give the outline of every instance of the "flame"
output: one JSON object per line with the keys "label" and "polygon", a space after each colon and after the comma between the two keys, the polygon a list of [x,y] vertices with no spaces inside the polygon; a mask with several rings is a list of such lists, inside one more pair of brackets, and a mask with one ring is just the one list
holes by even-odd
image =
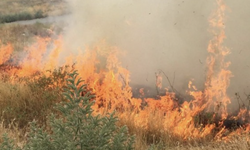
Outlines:
{"label": "flame", "polygon": [[205,90],[205,95],[206,103],[208,103],[208,111],[212,111],[217,112],[221,115],[221,118],[226,119],[228,115],[227,110],[226,111],[227,106],[230,102],[230,100],[226,92],[230,82],[230,78],[233,74],[228,69],[230,62],[225,62],[225,58],[229,53],[230,55],[230,50],[227,48],[223,46],[223,42],[226,37],[225,34],[225,24],[224,26],[225,18],[225,11],[226,7],[222,0],[217,0],[216,2],[218,6],[218,8],[213,14],[210,20],[209,20],[211,28],[214,30],[210,31],[214,34],[214,38],[210,41],[208,47],[208,51],[210,55],[207,59],[208,68],[207,75],[207,79],[205,85],[206,89]]}
{"label": "flame", "polygon": [[23,68],[17,72],[18,76],[22,77],[29,76],[30,76],[39,71],[41,71],[41,70],[43,67],[42,60],[43,62],[43,56],[45,53],[47,49],[47,44],[46,44],[49,40],[50,39],[46,39],[38,38],[36,43],[28,48],[26,50],[27,54],[25,58],[21,61],[19,65]]}
{"label": "flame", "polygon": [[[141,98],[133,98],[132,89],[129,85],[130,79],[130,74],[128,70],[123,68],[118,58],[120,51],[115,47],[110,47],[102,41],[96,47],[92,48],[87,47],[83,50],[79,50],[77,55],[72,54],[65,58],[65,62],[62,64],[59,63],[61,53],[66,52],[63,48],[63,41],[60,36],[57,40],[37,38],[37,42],[33,45],[27,48],[25,57],[19,63],[20,68],[11,70],[9,75],[20,77],[30,77],[35,74],[44,74],[48,75],[48,70],[52,70],[60,66],[71,66],[72,69],[78,70],[80,76],[88,86],[89,90],[96,95],[94,109],[96,113],[110,112],[116,110],[121,121],[131,124],[137,129],[151,130],[158,129],[162,132],[169,133],[178,137],[185,141],[192,139],[199,139],[208,137],[217,126],[213,123],[204,124],[199,122],[199,116],[205,110],[208,112],[216,112],[215,114],[219,114],[222,119],[226,119],[228,115],[227,106],[230,100],[226,93],[232,73],[228,69],[230,62],[225,62],[225,58],[231,51],[222,45],[225,38],[225,11],[226,7],[221,0],[217,0],[218,10],[214,13],[209,21],[214,37],[209,43],[208,50],[209,55],[207,59],[208,68],[207,73],[207,78],[204,91],[199,91],[190,81],[188,85],[189,89],[188,93],[192,96],[192,100],[181,103],[176,97],[175,93],[167,91],[164,96],[160,96],[159,101],[152,98],[146,98],[143,89],[140,88]],[[11,56],[13,49],[10,44],[6,45],[0,44],[0,64],[4,64]],[[156,88],[162,88],[162,78],[160,74],[156,74]],[[225,133],[226,128],[221,128],[214,137],[222,137],[222,134]],[[241,110],[238,117],[241,117],[250,113],[246,110]],[[245,128],[250,130],[250,125]],[[214,114],[210,119],[214,119]]]}
{"label": "flame", "polygon": [[[198,106],[201,96],[195,96],[195,92],[193,92],[194,100],[190,102],[185,102],[181,105],[176,101],[175,94],[167,91],[165,95],[160,97],[160,100],[156,100],[152,98],[145,98],[143,89],[140,90],[143,98],[133,98],[132,93],[132,89],[129,85],[129,79],[130,75],[128,70],[122,67],[118,59],[119,51],[116,47],[110,47],[107,51],[107,47],[102,42],[101,45],[96,47],[93,49],[86,48],[84,52],[80,50],[78,55],[71,55],[65,59],[65,63],[61,65],[71,65],[74,69],[78,70],[80,76],[86,83],[89,89],[96,95],[94,107],[97,113],[110,112],[114,110],[118,111],[122,114],[119,115],[120,119],[125,119],[128,112],[133,119],[135,126],[147,130],[154,127],[155,128],[161,126],[162,130],[170,132],[175,135],[185,139],[189,137],[197,138],[207,136],[213,128],[213,125],[209,125],[204,128],[196,128],[193,117],[205,108]],[[62,39],[60,38],[54,41],[50,39],[42,39],[38,38],[35,44],[27,48],[27,56],[19,63],[20,69],[15,70],[15,76],[22,77],[30,77],[35,74],[40,73],[46,74],[48,69],[54,69],[58,66],[59,54],[63,51],[62,46]],[[156,118],[152,118],[156,116],[162,119],[162,125],[151,125]],[[159,75],[157,78],[157,85],[159,89],[163,78]],[[72,62],[76,64],[72,66]],[[146,106],[143,106],[143,101]]]}

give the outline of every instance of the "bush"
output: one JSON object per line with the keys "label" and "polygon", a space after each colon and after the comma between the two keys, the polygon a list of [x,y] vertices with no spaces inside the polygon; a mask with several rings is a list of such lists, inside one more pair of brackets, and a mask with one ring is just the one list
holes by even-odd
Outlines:
{"label": "bush", "polygon": [[18,21],[27,20],[31,20],[33,19],[44,18],[48,16],[44,14],[42,10],[38,10],[34,13],[30,12],[23,12],[12,14],[1,15],[0,18],[0,23],[8,23]]}
{"label": "bush", "polygon": [[3,141],[1,145],[0,144],[0,149],[3,150],[20,150],[20,148],[16,147],[15,146],[13,140],[8,138],[7,134],[4,134],[3,137]]}
{"label": "bush", "polygon": [[[69,102],[62,102],[56,106],[56,110],[58,110],[60,114],[60,117],[52,113],[49,120],[50,125],[50,129],[46,130],[42,128],[37,127],[36,122],[31,122],[31,131],[28,138],[27,143],[23,148],[25,150],[74,150],[80,149],[89,150],[101,150],[105,149],[112,150],[128,150],[133,149],[134,137],[129,135],[126,127],[124,126],[120,128],[116,126],[117,119],[114,115],[114,113],[104,117],[99,116],[101,115],[94,116],[92,106],[94,102],[89,102],[94,96],[89,93],[91,92],[85,91],[86,84],[81,85],[82,81],[81,79],[77,79],[77,72],[73,72],[67,80],[67,86],[66,91],[64,95]],[[4,141],[0,147],[5,147],[14,149],[13,144],[9,143],[10,140],[5,137]],[[82,92],[87,93],[83,96],[80,96]]]}
{"label": "bush", "polygon": [[32,17],[31,13],[27,12],[20,12],[22,13],[14,14],[10,14],[2,16],[0,18],[1,23],[8,23],[21,20],[28,20],[33,19],[33,15]]}

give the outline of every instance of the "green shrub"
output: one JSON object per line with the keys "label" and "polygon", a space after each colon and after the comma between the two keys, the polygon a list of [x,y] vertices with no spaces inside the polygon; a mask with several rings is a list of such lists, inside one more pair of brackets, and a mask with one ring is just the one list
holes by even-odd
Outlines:
{"label": "green shrub", "polygon": [[1,15],[0,18],[0,23],[8,23],[18,21],[26,20],[30,20],[34,19],[47,17],[48,16],[44,14],[43,11],[39,10],[34,13],[34,14],[30,12],[23,12],[12,14]]}
{"label": "green shrub", "polygon": [[[124,126],[120,128],[116,126],[117,118],[113,113],[104,117],[93,115],[93,109],[91,108],[94,102],[89,102],[94,96],[89,93],[91,92],[85,91],[86,84],[81,85],[83,80],[77,78],[77,72],[73,72],[72,74],[69,74],[70,79],[67,79],[67,86],[66,91],[64,95],[69,102],[62,102],[56,106],[56,110],[58,110],[60,114],[59,116],[52,113],[49,119],[49,123],[50,129],[46,130],[42,128],[37,127],[36,122],[31,122],[31,129],[27,143],[23,148],[25,150],[90,150],[128,150],[133,149],[134,137],[129,135],[126,127]],[[0,146],[6,145],[10,145],[7,138]],[[82,92],[87,93],[83,96],[80,96]]]}
{"label": "green shrub", "polygon": [[28,20],[33,19],[33,15],[32,17],[31,13],[27,12],[20,12],[22,13],[15,14],[11,14],[0,16],[0,22],[3,23],[8,23],[21,20]]}
{"label": "green shrub", "polygon": [[22,149],[14,145],[14,141],[13,140],[9,138],[7,134],[5,134],[1,137],[3,138],[3,142],[1,143],[0,148],[2,150],[20,150]]}
{"label": "green shrub", "polygon": [[17,20],[28,20],[33,19],[33,17],[31,13],[27,12],[23,12],[15,15],[17,15]]}

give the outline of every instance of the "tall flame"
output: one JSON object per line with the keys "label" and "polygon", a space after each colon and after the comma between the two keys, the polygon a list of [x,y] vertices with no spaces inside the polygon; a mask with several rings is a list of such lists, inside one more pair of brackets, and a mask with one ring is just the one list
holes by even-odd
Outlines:
{"label": "tall flame", "polygon": [[[96,95],[94,109],[96,113],[103,113],[116,110],[121,121],[134,127],[136,130],[159,131],[159,133],[169,133],[178,137],[186,141],[195,138],[205,138],[212,132],[216,125],[211,123],[206,124],[202,124],[195,120],[199,114],[205,110],[215,112],[223,119],[227,118],[227,104],[231,102],[226,92],[229,85],[229,80],[232,75],[228,68],[231,63],[224,60],[230,52],[223,44],[225,38],[225,11],[226,7],[222,0],[215,0],[219,8],[214,12],[209,21],[214,35],[213,39],[209,42],[208,49],[209,55],[207,59],[208,67],[207,74],[207,78],[204,91],[198,91],[191,81],[189,84],[190,89],[189,94],[193,97],[190,102],[186,101],[182,103],[177,100],[175,93],[167,92],[157,100],[145,97],[143,89],[141,91],[141,98],[134,98],[132,95],[132,89],[129,85],[129,79],[130,75],[128,70],[122,67],[117,57],[119,50],[115,47],[109,47],[103,42],[99,44],[93,49],[87,48],[83,51],[79,51],[78,55],[71,55],[65,58],[65,66],[72,66],[72,68],[78,70],[79,74],[88,86],[89,90]],[[62,47],[62,38],[54,41],[50,39],[38,39],[38,42],[28,48],[26,56],[19,64],[21,68],[9,71],[11,75],[21,77],[29,77],[37,72],[46,74],[46,71],[54,69],[59,66],[59,54],[64,50]],[[4,63],[9,59],[13,49],[10,45],[4,46],[0,45],[0,64]],[[158,74],[156,82],[157,88],[161,88],[162,77]],[[245,113],[243,110],[241,113]]]}
{"label": "tall flame", "polygon": [[225,13],[226,7],[222,0],[216,0],[218,7],[217,11],[214,12],[210,20],[209,20],[213,35],[214,35],[213,39],[209,42],[208,51],[210,55],[208,56],[207,61],[208,66],[207,75],[207,79],[205,83],[205,99],[208,105],[207,109],[210,111],[216,112],[224,119],[228,116],[227,109],[227,104],[230,103],[230,99],[227,95],[227,89],[229,85],[230,81],[230,78],[232,75],[231,71],[228,70],[230,63],[225,61],[225,57],[230,53],[229,49],[223,46],[224,39],[226,38],[225,33]]}

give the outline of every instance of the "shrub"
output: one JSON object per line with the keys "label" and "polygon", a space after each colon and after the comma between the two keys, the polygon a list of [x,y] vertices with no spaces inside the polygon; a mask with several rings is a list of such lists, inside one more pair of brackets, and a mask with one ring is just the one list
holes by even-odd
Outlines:
{"label": "shrub", "polygon": [[10,14],[1,16],[0,19],[1,23],[8,23],[21,20],[28,20],[33,19],[33,15],[32,17],[31,13],[27,12],[20,12],[22,13],[14,14]]}
{"label": "shrub", "polygon": [[[101,150],[105,149],[112,150],[128,150],[133,149],[134,137],[129,135],[126,127],[124,126],[120,128],[116,126],[117,118],[113,113],[103,117],[99,115],[93,115],[93,109],[91,108],[94,102],[89,100],[95,97],[89,93],[91,92],[85,91],[86,84],[82,84],[82,80],[77,78],[77,73],[76,71],[68,75],[70,77],[67,81],[66,91],[64,95],[68,101],[66,102],[62,102],[56,106],[56,110],[58,110],[60,114],[60,117],[52,113],[49,119],[50,129],[45,131],[45,128],[41,128],[37,127],[36,122],[31,122],[31,129],[27,143],[22,149],[29,150],[75,150],[79,149],[90,150]],[[4,144],[8,147],[14,148],[14,146],[9,143],[10,140],[5,137],[5,142],[3,142],[1,146]],[[83,96],[80,96],[82,92],[87,93]]]}
{"label": "shrub", "polygon": [[20,150],[20,148],[16,147],[15,146],[13,140],[8,138],[7,134],[4,134],[3,137],[3,141],[0,146],[0,149],[3,150]]}
{"label": "shrub", "polygon": [[48,16],[42,12],[44,11],[40,10],[38,10],[34,13],[30,12],[23,12],[12,14],[1,15],[0,18],[0,23],[8,23],[18,21],[27,20],[31,20],[33,19],[44,18]]}

